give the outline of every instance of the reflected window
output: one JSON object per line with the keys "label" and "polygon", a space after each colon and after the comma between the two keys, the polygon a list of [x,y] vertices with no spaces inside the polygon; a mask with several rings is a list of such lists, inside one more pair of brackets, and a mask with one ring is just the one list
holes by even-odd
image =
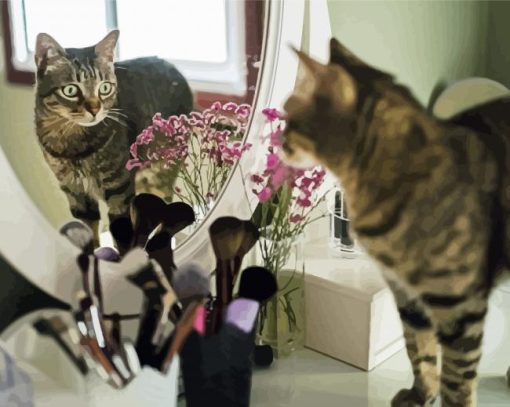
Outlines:
{"label": "reflected window", "polygon": [[84,47],[95,43],[111,29],[118,28],[121,32],[117,51],[119,60],[156,55],[172,62],[181,70],[196,91],[243,96],[247,90],[245,2],[236,0],[147,0],[143,1],[119,0],[11,0],[4,7],[8,7],[11,39],[11,63],[16,71],[34,72],[35,67],[33,57],[36,35],[40,32],[46,32],[54,37],[63,47]]}

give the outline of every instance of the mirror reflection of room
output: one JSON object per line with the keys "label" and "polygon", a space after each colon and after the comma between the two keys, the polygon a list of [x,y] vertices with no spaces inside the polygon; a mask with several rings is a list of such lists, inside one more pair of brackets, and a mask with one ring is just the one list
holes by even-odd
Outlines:
{"label": "mirror reflection of room", "polygon": [[[11,95],[19,103],[7,105],[3,111],[13,127],[3,145],[25,187],[48,220],[57,228],[72,217],[85,222],[94,230],[97,246],[101,232],[107,244],[112,240],[105,232],[112,221],[129,215],[129,206],[135,194],[148,193],[156,195],[166,203],[181,201],[190,205],[196,213],[195,225],[185,231],[188,236],[213,206],[234,165],[247,148],[243,144],[259,71],[263,28],[263,3],[251,1],[152,1],[147,9],[125,1],[72,2],[53,0],[4,2],[3,7],[8,13],[5,46],[12,57],[6,60],[8,76],[4,86],[5,100]],[[23,120],[29,113],[34,120]]]}

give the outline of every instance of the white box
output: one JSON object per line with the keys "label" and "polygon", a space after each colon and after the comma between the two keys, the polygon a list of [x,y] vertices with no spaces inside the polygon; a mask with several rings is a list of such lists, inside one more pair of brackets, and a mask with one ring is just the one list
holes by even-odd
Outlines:
{"label": "white box", "polygon": [[333,258],[326,244],[318,245],[308,245],[306,251],[305,293],[306,319],[305,346],[365,370],[370,370],[404,347],[402,327],[393,296],[383,279],[376,265],[365,257],[351,259]]}

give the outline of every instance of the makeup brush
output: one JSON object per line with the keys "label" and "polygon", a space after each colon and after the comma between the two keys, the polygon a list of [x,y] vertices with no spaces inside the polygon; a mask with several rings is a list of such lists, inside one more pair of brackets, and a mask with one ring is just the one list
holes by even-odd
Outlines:
{"label": "makeup brush", "polygon": [[164,330],[169,320],[169,315],[171,310],[173,306],[177,301],[177,296],[169,282],[163,273],[163,271],[159,265],[156,261],[152,260],[153,265],[155,273],[159,281],[164,288],[165,292],[160,298],[162,307],[160,314],[160,318],[152,339],[152,343],[157,346],[160,344],[162,339]]}
{"label": "makeup brush", "polygon": [[210,238],[215,255],[219,259],[233,259],[238,252],[244,238],[245,233],[243,221],[234,217],[218,217],[212,224],[209,229]]}
{"label": "makeup brush", "polygon": [[172,278],[173,273],[176,268],[173,258],[173,251],[171,245],[172,236],[166,231],[162,231],[150,238],[145,247],[145,249],[148,254],[149,258],[156,260],[162,268],[164,274],[171,284],[173,276]]}
{"label": "makeup brush", "polygon": [[50,319],[40,318],[32,324],[34,328],[40,335],[47,336],[54,340],[55,342],[68,357],[78,370],[84,375],[88,373],[88,368],[86,363],[82,356],[75,351],[72,350],[73,344],[69,344],[64,338],[63,336],[70,328],[58,317],[54,317]]}
{"label": "makeup brush", "polygon": [[123,256],[133,245],[134,236],[133,227],[131,221],[128,217],[120,217],[113,220],[110,224],[109,228],[118,250],[120,255]]}
{"label": "makeup brush", "polygon": [[[173,285],[178,298],[186,315],[186,310],[194,303],[203,304],[205,298],[208,296],[210,288],[209,275],[206,270],[197,264],[189,263],[178,268],[175,274]],[[170,336],[162,347],[160,354],[164,354],[169,351],[173,340],[174,340],[173,336]],[[198,330],[202,333],[205,332],[205,308],[202,306],[200,312],[204,313],[204,327]],[[184,314],[179,319],[181,320],[184,318]],[[163,359],[165,356],[161,356]]]}
{"label": "makeup brush", "polygon": [[201,266],[195,263],[187,263],[176,269],[173,279],[173,287],[182,306],[185,310],[192,301],[201,301],[208,296],[210,289],[209,273]]}
{"label": "makeup brush", "polygon": [[194,328],[196,324],[196,318],[204,315],[203,305],[198,302],[193,302],[187,307],[178,323],[177,323],[170,346],[161,364],[160,370],[166,374],[168,370],[173,358],[181,349],[188,336]]}
{"label": "makeup brush", "polygon": [[235,256],[232,285],[234,286],[236,282],[244,257],[253,247],[259,239],[260,235],[258,228],[250,221],[243,221],[243,228],[244,232],[243,239]]}
{"label": "makeup brush", "polygon": [[100,247],[94,250],[94,256],[99,259],[104,261],[117,263],[119,262],[121,258],[118,251],[111,247]]}
{"label": "makeup brush", "polygon": [[132,378],[129,373],[128,369],[123,365],[122,358],[115,354],[115,349],[108,340],[103,323],[101,314],[89,296],[85,293],[81,291],[77,293],[80,306],[80,312],[75,314],[79,330],[82,336],[80,342],[88,351],[93,360],[97,362],[99,367],[106,375],[111,384],[118,388],[122,388]]}
{"label": "makeup brush", "polygon": [[193,208],[189,205],[185,203],[181,202],[175,202],[168,204],[162,214],[161,223],[162,221],[162,230],[169,232],[171,236],[175,236],[175,235],[186,227],[194,223],[195,221],[195,214]]}
{"label": "makeup brush", "polygon": [[[276,280],[273,274],[266,268],[253,266],[243,270],[240,281],[238,296],[241,298],[246,298],[254,300],[260,303],[267,301],[270,298],[276,293],[278,289]],[[263,367],[268,367],[273,361],[274,356],[272,349],[269,345],[258,345],[254,347],[253,354],[253,360],[256,366]]]}
{"label": "makeup brush", "polygon": [[251,266],[243,270],[240,281],[238,296],[244,298],[251,299],[261,303],[266,301],[276,293],[278,288],[276,280],[274,276],[267,268],[255,266]]}
{"label": "makeup brush", "polygon": [[133,228],[134,244],[141,247],[144,247],[150,234],[161,222],[162,217],[167,207],[165,202],[160,198],[155,195],[146,193],[136,195],[132,201],[130,207],[130,217]]}
{"label": "makeup brush", "polygon": [[160,339],[171,308],[177,298],[169,285],[165,286],[163,282],[164,276],[158,277],[154,268],[155,265],[151,263],[149,267],[136,272],[127,278],[144,292],[144,304],[137,336],[135,347],[142,365],[146,364],[151,365],[153,357],[155,353],[156,346]]}
{"label": "makeup brush", "polygon": [[87,225],[82,222],[78,221],[72,221],[67,223],[60,228],[60,233],[68,238],[71,243],[77,247],[83,252],[87,254],[92,254],[94,247],[94,242],[93,244],[94,236],[92,230]]}
{"label": "makeup brush", "polygon": [[81,253],[77,258],[77,262],[82,275],[82,282],[83,288],[87,294],[87,295],[91,296],[91,291],[89,279],[89,271],[90,259],[88,255],[84,253]]}
{"label": "makeup brush", "polygon": [[217,333],[221,325],[221,321],[225,307],[232,300],[233,278],[235,263],[235,258],[240,249],[245,236],[244,225],[242,221],[234,217],[220,217],[213,222],[209,229],[210,238],[216,259],[215,279],[216,291],[216,297],[213,303],[213,307],[208,317],[207,331],[208,335]]}

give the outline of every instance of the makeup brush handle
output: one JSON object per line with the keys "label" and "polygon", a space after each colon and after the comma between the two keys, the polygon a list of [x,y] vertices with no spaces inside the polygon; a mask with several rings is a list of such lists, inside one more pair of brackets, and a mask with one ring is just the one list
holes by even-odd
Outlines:
{"label": "makeup brush handle", "polygon": [[225,308],[216,298],[212,304],[212,309],[208,310],[206,322],[206,336],[210,336],[214,335],[219,332],[221,327],[222,323],[223,312]]}
{"label": "makeup brush handle", "polygon": [[168,371],[170,365],[175,354],[179,352],[188,336],[192,331],[194,327],[196,317],[200,307],[202,306],[200,302],[195,302],[188,307],[184,313],[180,321],[175,330],[175,334],[169,350],[162,364],[162,372],[166,374]]}
{"label": "makeup brush handle", "polygon": [[79,357],[75,354],[57,331],[52,327],[50,322],[45,319],[40,319],[33,324],[33,327],[37,330],[39,334],[51,337],[65,353],[80,372],[84,375],[88,373],[88,368],[86,363],[84,359]]}

